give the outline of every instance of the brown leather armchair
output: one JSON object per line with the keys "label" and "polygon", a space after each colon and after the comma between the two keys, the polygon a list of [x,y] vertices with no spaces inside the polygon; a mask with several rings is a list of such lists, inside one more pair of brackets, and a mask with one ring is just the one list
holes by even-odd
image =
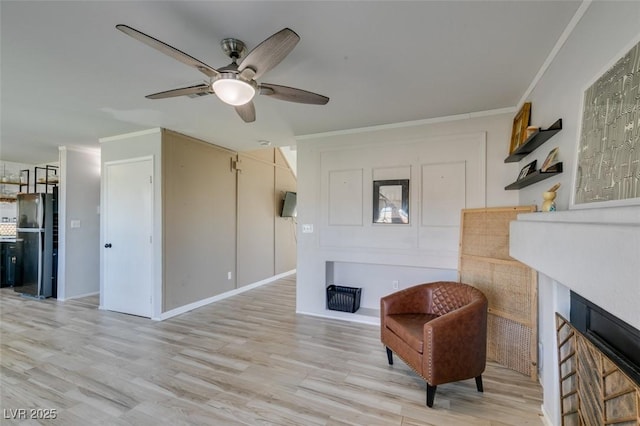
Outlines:
{"label": "brown leather armchair", "polygon": [[386,347],[389,365],[393,365],[393,351],[427,382],[427,406],[432,407],[437,385],[466,379],[475,378],[478,392],[483,392],[482,377],[486,363],[487,314],[487,299],[481,291],[466,284],[454,282],[435,282],[415,286],[383,297],[380,302],[381,328],[381,341]]}

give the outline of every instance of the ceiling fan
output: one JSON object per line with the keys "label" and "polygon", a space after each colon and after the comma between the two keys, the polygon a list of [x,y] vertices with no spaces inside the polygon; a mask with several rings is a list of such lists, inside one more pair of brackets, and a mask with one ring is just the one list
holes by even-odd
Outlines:
{"label": "ceiling fan", "polygon": [[229,65],[216,69],[185,53],[159,40],[126,25],[120,24],[115,27],[126,34],[185,64],[196,68],[210,79],[204,83],[147,95],[148,99],[159,99],[180,96],[198,96],[215,94],[224,102],[233,106],[241,118],[246,122],[255,122],[255,107],[252,100],[256,93],[285,101],[308,104],[324,105],[329,101],[328,97],[300,89],[268,83],[258,83],[257,79],[280,63],[288,55],[301,38],[292,29],[285,28],[266,39],[245,56],[246,46],[242,41],[234,38],[226,38],[221,41],[222,50],[233,60]]}

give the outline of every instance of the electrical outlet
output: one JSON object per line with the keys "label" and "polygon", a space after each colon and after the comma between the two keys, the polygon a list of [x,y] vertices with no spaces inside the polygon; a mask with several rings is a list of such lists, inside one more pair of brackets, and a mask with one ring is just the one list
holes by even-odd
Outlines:
{"label": "electrical outlet", "polygon": [[399,282],[398,280],[394,280],[393,282],[392,280],[392,287],[395,291],[396,290],[399,288]]}
{"label": "electrical outlet", "polygon": [[302,227],[302,232],[305,233],[313,233],[314,231],[313,224],[303,224]]}
{"label": "electrical outlet", "polygon": [[232,279],[232,273],[230,270],[227,275],[227,279],[230,280]]}

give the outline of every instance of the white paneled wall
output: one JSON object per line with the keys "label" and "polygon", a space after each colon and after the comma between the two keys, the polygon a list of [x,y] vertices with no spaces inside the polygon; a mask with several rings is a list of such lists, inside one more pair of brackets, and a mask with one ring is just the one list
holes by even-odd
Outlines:
{"label": "white paneled wall", "polygon": [[331,226],[363,226],[363,168],[350,170],[337,170],[329,171],[328,175],[329,181],[328,186],[328,224]]}
{"label": "white paneled wall", "polygon": [[[512,178],[510,170],[502,177],[503,169],[493,167],[488,178],[487,156],[503,159],[506,154],[509,125],[513,115],[499,114],[480,118],[469,118],[449,123],[422,124],[405,128],[319,137],[298,142],[298,227],[298,277],[297,310],[302,313],[373,323],[378,323],[379,298],[398,289],[424,282],[457,279],[458,249],[460,214],[462,208],[484,207],[487,203],[487,179],[498,180],[507,184]],[[374,181],[409,179],[409,223],[396,224],[373,223]],[[355,314],[327,310],[325,290],[329,284],[363,288],[360,311]],[[494,205],[509,205],[515,199],[502,191],[498,196],[491,194]],[[313,225],[314,232],[303,232],[305,225]]]}

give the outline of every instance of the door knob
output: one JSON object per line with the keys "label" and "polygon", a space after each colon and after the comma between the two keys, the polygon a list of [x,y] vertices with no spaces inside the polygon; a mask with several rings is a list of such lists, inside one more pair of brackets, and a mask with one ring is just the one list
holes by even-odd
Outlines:
{"label": "door knob", "polygon": [[106,248],[111,248],[112,246],[112,244],[110,243],[108,243],[103,246]]}

